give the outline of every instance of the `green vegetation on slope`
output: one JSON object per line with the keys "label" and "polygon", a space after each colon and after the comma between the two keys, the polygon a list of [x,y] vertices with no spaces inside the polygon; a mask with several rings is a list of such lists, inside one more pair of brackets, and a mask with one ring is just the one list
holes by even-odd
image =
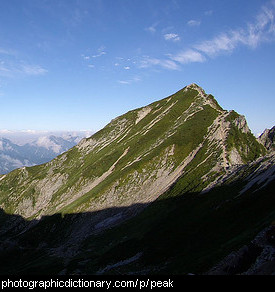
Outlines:
{"label": "green vegetation on slope", "polygon": [[[239,197],[239,192],[245,184],[244,178],[256,170],[256,166],[243,166],[221,186],[211,189],[208,193],[200,192],[227,172],[224,156],[228,155],[232,149],[236,149],[244,162],[252,161],[267,152],[249,131],[242,129],[243,125],[239,115],[233,111],[228,113],[222,109],[211,95],[205,95],[195,85],[180,91],[173,95],[142,108],[131,111],[111,121],[106,127],[67,152],[46,164],[17,170],[0,179],[0,204],[6,214],[0,217],[7,238],[16,238],[18,244],[9,253],[11,260],[7,265],[6,271],[34,273],[39,266],[43,266],[42,272],[52,269],[54,273],[65,268],[61,255],[77,253],[67,267],[70,274],[79,269],[84,273],[143,273],[183,273],[204,271],[231,250],[237,248],[251,238],[274,217],[272,189],[274,181],[264,189],[256,193],[248,192]],[[116,227],[91,235],[97,227],[126,214],[130,218],[137,210],[138,215]],[[164,194],[162,188],[152,197],[152,190],[167,179],[168,175],[178,170],[177,176],[166,185]],[[224,116],[230,132],[215,136],[217,129],[224,130],[217,122],[219,116],[222,124]],[[132,263],[122,265],[118,268],[111,268],[114,263],[137,257]],[[21,214],[31,222],[28,229],[24,229],[29,223],[21,218],[9,214]],[[13,231],[9,224],[18,220],[18,225]],[[7,256],[0,250],[0,256],[7,263]],[[35,249],[35,257],[28,255],[31,249]],[[87,235],[80,253],[78,247]],[[21,251],[23,255],[22,260],[17,258]],[[45,216],[39,221],[35,221],[39,216]]]}
{"label": "green vegetation on slope", "polygon": [[[43,214],[53,214],[57,212],[70,213],[84,211],[89,209],[90,203],[98,198],[117,182],[121,191],[127,183],[135,184],[133,177],[134,172],[149,174],[157,170],[163,157],[168,149],[173,149],[174,154],[165,162],[174,169],[182,163],[189,153],[201,143],[208,128],[219,114],[217,110],[207,104],[203,106],[203,97],[198,96],[198,91],[191,88],[187,90],[181,90],[166,98],[146,106],[151,111],[136,123],[140,113],[144,108],[133,110],[113,120],[103,129],[84,141],[85,148],[75,147],[46,164],[28,168],[24,171],[18,170],[5,178],[0,185],[0,191],[1,205],[11,214],[23,208],[23,213],[26,208],[21,206],[29,206],[30,219]],[[91,181],[96,180],[109,171],[114,164],[116,168],[92,189],[75,198],[75,200],[65,203],[74,194],[81,193],[82,188]],[[43,206],[43,211],[36,210],[36,203],[40,196],[45,196],[44,192],[50,192],[50,201],[47,206]],[[47,191],[47,186],[51,189],[55,183],[57,187],[52,191]],[[121,157],[127,148],[127,155]],[[55,207],[64,205],[60,210]],[[41,183],[43,188],[37,186]]]}

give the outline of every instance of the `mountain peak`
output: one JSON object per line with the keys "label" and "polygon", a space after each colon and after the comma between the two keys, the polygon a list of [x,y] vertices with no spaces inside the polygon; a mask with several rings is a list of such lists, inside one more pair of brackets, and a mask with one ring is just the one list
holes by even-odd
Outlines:
{"label": "mountain peak", "polygon": [[206,93],[204,89],[195,83],[191,83],[191,84],[184,87],[182,91],[185,92],[192,90],[193,90],[198,92],[197,97],[198,98],[200,99],[203,104],[207,104],[209,105],[220,112],[222,112],[224,111],[222,107],[218,104],[217,100],[215,99],[213,95],[209,94]]}
{"label": "mountain peak", "polygon": [[205,92],[202,87],[201,87],[195,83],[192,83],[183,88],[184,91],[191,90],[189,89],[194,90],[195,90],[199,92],[199,93],[203,93],[205,96]]}
{"label": "mountain peak", "polygon": [[[236,248],[236,237],[242,242],[255,228],[254,222],[263,222],[262,216],[270,220],[274,212],[274,185],[275,179],[274,152],[267,158],[265,149],[250,132],[244,117],[233,111],[223,110],[211,94],[206,94],[202,88],[194,83],[168,97],[154,102],[147,106],[130,111],[113,120],[102,129],[76,146],[47,163],[32,167],[22,168],[0,177],[0,259],[8,265],[0,265],[0,272],[12,271],[14,273],[36,271],[51,264],[58,273],[74,274],[80,272],[98,274],[107,272],[136,273],[143,271],[163,272],[168,271],[185,273],[193,269],[193,263],[185,267],[185,263],[197,258],[198,251],[206,261],[210,260],[209,251],[218,250],[210,256],[217,258],[221,256],[220,245],[227,246],[229,241]],[[56,144],[48,138],[38,142],[52,149]],[[194,247],[191,257],[182,252],[182,243],[187,251]],[[202,262],[200,258],[196,263],[200,271]],[[241,217],[235,214],[246,216],[238,228]],[[42,261],[34,260],[37,253]],[[37,252],[30,258],[30,250]],[[189,246],[193,240],[199,244]],[[205,268],[210,263],[204,262]]]}
{"label": "mountain peak", "polygon": [[198,89],[202,89],[200,86],[195,83],[190,83],[192,84],[187,85],[186,88]]}

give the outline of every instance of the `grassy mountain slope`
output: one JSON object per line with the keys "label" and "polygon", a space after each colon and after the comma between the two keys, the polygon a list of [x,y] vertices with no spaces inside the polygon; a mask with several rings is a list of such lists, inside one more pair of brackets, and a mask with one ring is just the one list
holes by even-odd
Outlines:
{"label": "grassy mountain slope", "polygon": [[[184,177],[180,178],[177,183],[136,216],[115,227],[91,234],[82,241],[76,230],[96,216],[104,216],[108,210],[75,214],[45,216],[40,220],[26,221],[20,216],[1,213],[2,223],[0,238],[6,242],[0,246],[0,256],[1,260],[0,273],[47,274],[63,273],[70,274],[173,274],[204,273],[230,252],[235,251],[254,238],[257,233],[274,221],[275,215],[274,205],[275,169],[275,154],[259,159],[249,164],[235,167],[232,172],[223,177],[223,181],[207,192],[181,192],[178,185],[183,183]],[[125,212],[129,211],[129,207],[124,208],[120,207],[114,211]],[[237,272],[244,272],[249,266],[245,266]],[[16,226],[11,226],[12,222],[16,222]]]}
{"label": "grassy mountain slope", "polygon": [[131,111],[111,121],[106,127],[89,138],[83,140],[75,147],[57,158],[46,164],[28,168],[19,169],[1,178],[0,191],[0,206],[8,213],[21,215],[25,218],[33,219],[45,215],[59,213],[74,213],[98,210],[116,206],[127,206],[137,203],[144,203],[153,201],[171,185],[179,177],[185,173],[196,181],[203,180],[206,186],[218,176],[229,165],[238,164],[252,160],[264,153],[264,147],[257,142],[250,132],[239,127],[241,117],[234,112],[223,111],[212,96],[205,94],[201,88],[193,84],[169,97],[142,108]]}
{"label": "grassy mountain slope", "polygon": [[[2,224],[0,234],[2,241],[10,247],[10,253],[0,254],[3,260],[11,259],[4,270],[34,273],[39,266],[41,273],[49,271],[71,273],[158,273],[165,272],[174,273],[201,272],[228,252],[248,240],[274,217],[272,189],[274,185],[274,155],[264,157],[267,151],[252,135],[244,118],[235,112],[223,110],[212,96],[207,94],[196,84],[191,84],[173,95],[142,108],[131,111],[113,120],[104,128],[88,139],[84,139],[75,147],[46,164],[28,168],[18,169],[0,178],[0,206],[4,211],[0,217]],[[38,260],[28,254],[31,249],[36,251]],[[17,257],[21,252],[25,256],[18,262]]]}

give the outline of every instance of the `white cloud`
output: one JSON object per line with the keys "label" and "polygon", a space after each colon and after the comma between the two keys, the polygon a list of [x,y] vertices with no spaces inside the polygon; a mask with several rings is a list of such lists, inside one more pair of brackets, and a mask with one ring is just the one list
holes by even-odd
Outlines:
{"label": "white cloud", "polygon": [[22,133],[33,134],[48,132],[46,131],[40,131],[28,129],[24,130],[19,131]]}
{"label": "white cloud", "polygon": [[153,34],[156,32],[156,28],[158,24],[158,22],[155,23],[149,27],[145,28],[145,30]]}
{"label": "white cloud", "polygon": [[222,51],[231,51],[235,48],[238,43],[240,39],[240,35],[236,32],[231,32],[233,33],[224,33],[215,38],[211,40],[204,41],[199,44],[194,46],[195,49],[210,56],[214,56],[218,53]]}
{"label": "white cloud", "polygon": [[205,61],[205,57],[199,52],[191,49],[187,49],[189,50],[186,50],[174,55],[170,55],[170,58],[173,60],[182,64],[192,63],[193,62],[203,62]]}
{"label": "white cloud", "polygon": [[139,64],[139,67],[142,68],[147,68],[152,66],[160,64],[159,63],[159,59],[148,57],[144,57],[146,58],[143,58]]}
{"label": "white cloud", "polygon": [[107,54],[105,50],[105,48],[106,47],[102,46],[97,50],[97,54],[92,55],[92,58],[97,58]]}
{"label": "white cloud", "polygon": [[159,65],[164,68],[171,70],[179,70],[179,66],[172,60],[160,60]]}
{"label": "white cloud", "polygon": [[13,131],[5,129],[1,129],[0,132],[0,134],[12,133]]}
{"label": "white cloud", "polygon": [[156,32],[156,28],[152,26],[147,28],[146,29],[146,30],[152,33],[155,33]]}
{"label": "white cloud", "polygon": [[0,64],[0,76],[8,77],[11,78],[18,75],[42,75],[48,72],[48,70],[47,70],[41,66],[36,64],[31,64],[21,59],[18,59],[18,53],[10,49],[6,49],[0,48],[0,53],[1,57]]}
{"label": "white cloud", "polygon": [[264,6],[262,9],[261,13],[257,15],[256,22],[253,24],[248,24],[248,27],[247,32],[244,38],[244,43],[252,47],[257,47],[260,43],[273,40],[275,39],[275,26],[274,22],[275,10],[275,1],[272,1],[270,5],[268,6]]}
{"label": "white cloud", "polygon": [[92,56],[92,58],[96,58],[100,57],[107,54],[106,53],[106,52],[103,51],[97,54]]}
{"label": "white cloud", "polygon": [[125,66],[124,69],[126,70],[130,70],[130,67],[129,66]]}
{"label": "white cloud", "polygon": [[49,71],[44,68],[38,65],[33,65],[25,63],[20,62],[20,63],[15,62],[17,61],[11,61],[7,62],[1,61],[0,64],[0,75],[6,77],[13,77],[16,75],[43,75],[47,73]]}
{"label": "white cloud", "polygon": [[122,80],[118,80],[118,83],[122,84],[126,84],[126,85],[130,84],[130,81]]}
{"label": "white cloud", "polygon": [[188,26],[194,26],[192,27],[196,26],[200,26],[201,22],[202,21],[194,20],[189,20],[187,23]]}
{"label": "white cloud", "polygon": [[166,69],[173,70],[179,70],[179,66],[173,60],[165,59],[152,58],[148,57],[144,57],[141,61],[139,65],[140,68],[148,68],[156,65],[162,67]]}
{"label": "white cloud", "polygon": [[213,38],[214,39],[204,41],[194,46],[195,49],[209,56],[213,57],[221,53],[226,52],[231,52],[239,46],[241,45],[245,45],[249,47],[254,48],[258,47],[261,43],[275,40],[275,26],[274,22],[275,10],[275,1],[271,1],[269,5],[263,6],[260,13],[258,14],[254,23],[249,23],[246,28],[241,28],[222,33],[218,36]]}
{"label": "white cloud", "polygon": [[166,34],[165,33],[164,38],[165,40],[178,41],[180,41],[180,36],[179,38],[178,34],[170,33]]}
{"label": "white cloud", "polygon": [[21,66],[21,70],[18,70],[28,75],[42,75],[48,72],[48,71],[40,66],[36,65],[30,65],[26,64]]}
{"label": "white cloud", "polygon": [[[83,54],[81,56],[86,63],[87,60],[87,62],[91,60],[91,57],[89,56],[87,56]],[[89,69],[90,68],[94,68],[96,66],[92,64],[88,64]]]}
{"label": "white cloud", "polygon": [[140,77],[136,76],[131,79],[125,80],[118,80],[117,82],[124,85],[127,85],[141,81]]}
{"label": "white cloud", "polygon": [[[143,68],[160,67],[171,70],[179,70],[182,65],[195,62],[200,63],[205,62],[209,56],[213,58],[223,53],[232,53],[237,48],[242,45],[252,48],[256,48],[264,42],[275,41],[275,25],[274,21],[275,17],[275,0],[271,0],[267,5],[262,6],[260,13],[255,17],[254,22],[249,23],[245,26],[237,29],[222,32],[211,39],[205,40],[192,45],[188,48],[177,53],[169,54],[167,58],[156,58],[148,56],[144,56],[138,63],[139,68]],[[166,33],[163,37],[167,40],[179,40],[179,35],[172,33]],[[200,21],[194,20],[190,20],[187,24],[191,26],[200,25]],[[205,15],[211,15],[213,11],[206,11]]]}

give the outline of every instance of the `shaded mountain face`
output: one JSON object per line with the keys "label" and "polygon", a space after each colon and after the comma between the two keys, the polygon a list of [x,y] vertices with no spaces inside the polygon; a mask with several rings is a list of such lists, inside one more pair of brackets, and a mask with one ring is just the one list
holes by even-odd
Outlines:
{"label": "shaded mountain face", "polygon": [[0,138],[0,174],[5,174],[15,169],[20,167],[27,166],[27,167],[45,163],[51,160],[60,154],[68,150],[77,144],[77,137],[69,137],[65,139],[61,137],[52,136],[44,136],[40,137],[36,140],[31,143],[27,143],[23,145],[19,145],[14,143],[8,139],[4,138]]}
{"label": "shaded mountain face", "polygon": [[[23,251],[24,255],[20,263],[8,264],[14,272],[17,265],[25,267],[24,257],[30,261],[28,250],[33,247],[41,258],[40,265],[50,265],[49,269],[58,267],[60,273],[74,273],[78,270],[84,273],[107,273],[116,271],[140,273],[175,272],[181,273],[201,270],[246,240],[274,216],[272,189],[275,180],[274,153],[267,154],[267,149],[251,134],[244,117],[235,112],[222,109],[212,95],[206,94],[197,84],[191,84],[173,95],[144,107],[129,112],[113,120],[103,129],[53,160],[43,165],[18,169],[0,178],[0,205],[3,211],[0,219],[3,223],[0,233],[8,246],[11,242],[7,238],[13,238],[11,254]],[[38,263],[34,259],[34,271]],[[261,220],[258,225],[255,220]],[[265,197],[265,202],[260,201]]]}

